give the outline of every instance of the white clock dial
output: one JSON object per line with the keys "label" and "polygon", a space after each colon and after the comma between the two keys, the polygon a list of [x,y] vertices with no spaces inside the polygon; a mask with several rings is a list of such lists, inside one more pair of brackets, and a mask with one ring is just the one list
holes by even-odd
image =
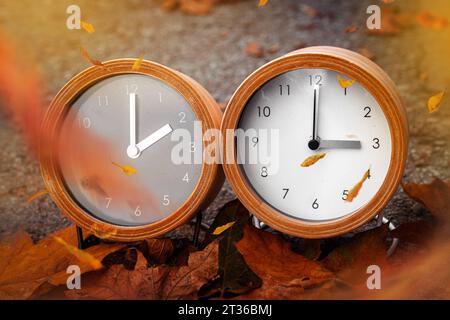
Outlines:
{"label": "white clock dial", "polygon": [[[255,137],[237,138],[238,161],[244,174],[256,193],[268,204],[284,214],[302,220],[316,222],[334,220],[349,215],[367,204],[376,194],[382,185],[388,172],[391,158],[391,135],[386,117],[377,101],[366,89],[356,82],[344,89],[338,80],[350,79],[333,71],[322,69],[299,69],[284,73],[272,79],[256,91],[243,110],[238,127],[243,130],[256,129]],[[278,141],[278,153],[270,155],[278,160],[277,165],[269,165],[261,162],[250,163],[244,159],[252,149],[270,145]],[[322,157],[310,166],[301,166],[304,161],[315,154]],[[279,141],[270,140],[270,130],[278,131]],[[352,201],[345,200],[351,192]]]}
{"label": "white clock dial", "polygon": [[[60,166],[65,185],[77,203],[96,218],[116,225],[131,226],[145,225],[165,218],[184,204],[195,189],[201,174],[202,164],[177,164],[171,159],[172,149],[180,141],[171,139],[172,133],[179,129],[186,129],[194,140],[194,122],[198,119],[187,101],[175,89],[155,78],[145,75],[125,74],[110,77],[94,85],[80,95],[70,108],[62,127],[63,137],[71,136],[70,130],[85,130],[109,146],[109,154],[105,156],[105,167],[117,166],[115,174],[136,186],[151,197],[139,203],[120,196],[113,197],[105,191],[107,180],[106,173],[100,170],[91,176],[81,176],[73,171],[73,163],[83,151],[83,142],[75,139],[70,145],[64,144],[65,157],[61,157]],[[202,153],[202,143],[201,138],[192,142],[195,152]],[[130,166],[136,172],[125,177],[122,167]]]}

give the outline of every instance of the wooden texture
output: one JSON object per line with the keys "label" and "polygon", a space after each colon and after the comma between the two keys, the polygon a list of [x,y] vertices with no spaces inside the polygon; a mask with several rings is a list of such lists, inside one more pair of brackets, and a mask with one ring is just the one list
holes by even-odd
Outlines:
{"label": "wooden texture", "polygon": [[[209,164],[204,162],[199,180],[194,190],[187,200],[174,212],[166,218],[150,224],[139,226],[120,226],[104,222],[96,218],[77,204],[66,189],[59,168],[56,144],[58,134],[64,118],[72,104],[83,92],[96,83],[111,76],[125,74],[142,74],[161,80],[179,92],[187,101],[202,124],[204,133],[207,129],[219,128],[222,113],[217,103],[203,87],[191,78],[181,73],[156,63],[144,60],[137,71],[131,70],[136,59],[121,59],[103,62],[104,67],[94,66],[83,71],[70,80],[60,91],[53,100],[48,110],[43,123],[43,132],[49,133],[50,138],[44,141],[54,141],[53,146],[42,146],[41,150],[50,150],[46,152],[41,152],[40,160],[42,175],[51,197],[64,214],[77,225],[88,231],[98,235],[105,235],[108,239],[120,241],[133,241],[150,237],[158,237],[172,230],[191,219],[198,211],[207,206],[221,188],[224,178],[221,166],[217,163]],[[204,150],[207,144],[203,140]]]}
{"label": "wooden texture", "polygon": [[[408,129],[405,109],[396,86],[386,73],[378,66],[370,60],[357,53],[344,49],[332,47],[311,47],[292,52],[272,61],[261,67],[251,74],[240,86],[234,94],[228,104],[221,125],[221,130],[224,137],[228,129],[234,131],[237,127],[241,114],[252,95],[266,82],[283,73],[293,70],[305,68],[319,68],[332,70],[356,80],[367,90],[371,93],[380,105],[387,119],[391,133],[392,151],[390,164],[387,175],[381,187],[374,197],[363,207],[349,215],[336,220],[323,222],[310,222],[286,216],[269,205],[259,197],[247,180],[239,165],[227,158],[223,166],[227,179],[240,200],[254,215],[274,229],[295,236],[307,238],[322,238],[340,235],[348,232],[369,221],[384,208],[396,191],[401,180],[407,158],[408,142]],[[224,156],[231,153],[235,158],[235,139],[224,139],[222,150]]]}

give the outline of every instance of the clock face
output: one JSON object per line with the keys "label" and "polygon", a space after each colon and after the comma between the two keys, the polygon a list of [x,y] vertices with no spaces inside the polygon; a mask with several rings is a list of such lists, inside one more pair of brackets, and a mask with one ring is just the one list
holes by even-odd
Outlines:
{"label": "clock face", "polygon": [[[267,82],[255,92],[241,113],[238,127],[247,133],[236,138],[237,158],[242,172],[256,193],[269,205],[285,215],[306,221],[319,222],[334,220],[350,215],[368,203],[376,194],[382,185],[387,175],[391,159],[391,133],[385,114],[373,96],[357,82],[333,71],[322,69],[297,69],[280,75]],[[249,156],[253,152],[260,153],[256,161],[250,161]]]}
{"label": "clock face", "polygon": [[[115,225],[126,226],[137,226],[152,223],[165,218],[182,206],[194,191],[202,171],[202,164],[173,162],[173,148],[181,142],[173,136],[182,129],[193,139],[189,141],[190,149],[183,152],[202,153],[201,134],[200,139],[194,138],[194,122],[198,119],[185,98],[169,85],[153,77],[135,74],[123,74],[110,77],[95,84],[81,94],[71,106],[62,125],[62,137],[72,137],[70,143],[60,141],[64,155],[60,157],[60,170],[66,187],[75,201],[92,216]],[[87,170],[82,174],[76,170],[80,158],[89,163],[89,152],[83,139],[77,139],[77,133],[81,131],[107,145],[106,153],[95,159],[97,166],[94,173]],[[148,196],[135,200],[130,196],[129,184]],[[123,181],[123,189],[111,191],[110,180]]]}

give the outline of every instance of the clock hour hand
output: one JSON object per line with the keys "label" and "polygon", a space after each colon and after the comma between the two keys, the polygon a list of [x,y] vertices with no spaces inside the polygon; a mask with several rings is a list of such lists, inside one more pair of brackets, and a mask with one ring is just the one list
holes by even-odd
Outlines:
{"label": "clock hour hand", "polygon": [[137,146],[140,152],[141,152],[148,148],[160,140],[173,131],[172,127],[168,124],[167,124],[162,127],[154,132],[143,140],[138,143]]}
{"label": "clock hour hand", "polygon": [[318,149],[360,149],[361,147],[361,142],[357,140],[320,140]]}

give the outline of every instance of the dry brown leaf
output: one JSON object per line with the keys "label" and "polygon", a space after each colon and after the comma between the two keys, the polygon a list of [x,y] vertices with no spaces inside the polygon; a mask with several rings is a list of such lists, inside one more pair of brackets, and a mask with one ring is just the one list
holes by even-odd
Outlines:
{"label": "dry brown leaf", "polygon": [[213,242],[207,246],[204,250],[196,252],[190,254],[187,266],[176,267],[166,266],[148,267],[147,261],[141,253],[138,253],[137,263],[133,271],[128,270],[121,265],[115,265],[103,272],[94,272],[84,276],[82,289],[66,291],[66,297],[73,299],[192,299],[197,298],[197,293],[201,286],[212,278],[217,273],[218,267],[218,242]]}
{"label": "dry brown leaf", "polygon": [[256,42],[252,42],[248,44],[245,50],[246,54],[249,56],[257,58],[260,58],[264,56],[264,51],[260,44]]}
{"label": "dry brown leaf", "polygon": [[[47,282],[53,285],[58,285],[65,284],[68,276],[66,270],[69,265],[78,265],[83,273],[90,271],[94,269],[91,263],[84,260],[79,260],[77,256],[68,251],[64,246],[54,240],[54,237],[58,237],[67,243],[75,244],[77,240],[76,231],[74,227],[69,227],[47,237],[36,244],[33,243],[29,235],[23,232],[20,232],[4,240],[0,244],[0,299],[25,299],[30,298],[35,290],[42,285]],[[85,252],[97,260],[101,261],[104,257],[110,253],[120,249],[124,245],[108,245],[103,244],[86,249]]]}
{"label": "dry brown leaf", "polygon": [[231,227],[235,224],[235,220],[224,225],[218,227],[214,230],[212,234],[215,235],[219,235],[223,233],[225,231]]}
{"label": "dry brown leaf", "polygon": [[429,113],[433,113],[437,111],[439,111],[438,110],[445,95],[445,91],[442,91],[432,96],[428,99],[427,105]]}
{"label": "dry brown leaf", "polygon": [[370,178],[370,169],[368,169],[364,174],[360,181],[349,191],[347,196],[345,199],[345,201],[350,202],[352,202],[354,198],[356,198],[358,195],[365,181],[369,178]]}
{"label": "dry brown leaf", "polygon": [[81,21],[81,26],[84,30],[90,34],[95,32],[95,29],[92,24],[89,23],[84,21]]}
{"label": "dry brown leaf", "polygon": [[321,159],[325,157],[326,155],[326,153],[318,153],[320,154],[315,154],[306,158],[301,164],[301,167],[308,167],[315,164],[317,162]]}
{"label": "dry brown leaf", "polygon": [[278,236],[257,229],[247,225],[244,229],[244,237],[235,245],[244,258],[247,264],[263,281],[263,286],[240,298],[247,299],[295,299],[303,296],[308,289],[321,285],[334,278],[333,273],[329,271],[316,261],[309,260],[291,250],[291,246],[290,242]]}
{"label": "dry brown leaf", "polygon": [[60,237],[56,236],[52,237],[59,243],[65,247],[69,253],[77,258],[77,260],[87,264],[93,269],[91,270],[97,270],[101,268],[102,268],[102,264],[100,260],[95,257],[88,252],[83,250],[81,250],[76,247],[75,246],[68,243],[63,239]]}
{"label": "dry brown leaf", "polygon": [[91,57],[87,51],[84,47],[80,47],[80,51],[83,57],[91,64],[95,66],[98,66],[103,68],[105,67],[101,61],[91,58]]}

